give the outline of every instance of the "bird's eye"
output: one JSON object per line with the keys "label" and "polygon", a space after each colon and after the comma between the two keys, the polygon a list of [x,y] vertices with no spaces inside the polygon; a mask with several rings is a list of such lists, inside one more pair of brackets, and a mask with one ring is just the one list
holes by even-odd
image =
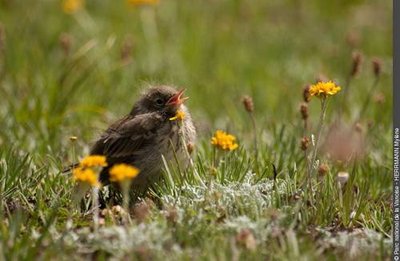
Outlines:
{"label": "bird's eye", "polygon": [[157,98],[159,99],[156,99],[156,104],[159,105],[163,105],[163,100],[161,98]]}

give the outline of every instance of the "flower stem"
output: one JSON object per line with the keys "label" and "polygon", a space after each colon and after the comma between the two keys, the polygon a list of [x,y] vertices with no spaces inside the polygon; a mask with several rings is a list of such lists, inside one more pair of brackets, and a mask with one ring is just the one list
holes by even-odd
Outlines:
{"label": "flower stem", "polygon": [[338,120],[340,121],[342,117],[344,106],[346,105],[349,93],[349,91],[352,81],[353,77],[350,71],[347,77],[346,76],[345,84],[344,86],[346,87],[343,92],[342,98],[340,102],[341,104],[340,108],[339,106]]}
{"label": "flower stem", "polygon": [[92,190],[92,200],[93,207],[92,205],[93,211],[93,216],[94,230],[96,231],[98,230],[99,222],[99,198],[98,200],[99,188],[97,187],[93,187]]}
{"label": "flower stem", "polygon": [[256,173],[258,176],[259,172],[259,160],[258,145],[257,130],[256,121],[254,116],[253,113],[249,112],[249,113],[251,120],[253,129],[253,133],[254,137],[253,136],[254,144],[255,162]]}
{"label": "flower stem", "polygon": [[185,149],[186,156],[188,159],[190,168],[191,168],[195,177],[199,182],[202,186],[206,186],[205,185],[198,172],[194,163],[193,159],[190,154],[188,150],[188,145],[185,140],[182,134],[181,137],[180,137]]}
{"label": "flower stem", "polygon": [[212,167],[215,168],[216,168],[216,149],[217,148],[213,147],[212,154]]}
{"label": "flower stem", "polygon": [[314,172],[314,167],[316,160],[317,153],[323,127],[323,125],[326,113],[327,105],[327,99],[325,96],[321,101],[321,112],[318,125],[318,131],[317,136],[315,142],[314,148],[312,154],[311,161],[308,167],[308,174],[309,184],[311,187],[311,179]]}
{"label": "flower stem", "polygon": [[[303,188],[304,184],[310,184],[310,178],[309,169],[310,163],[308,150],[307,146],[304,150],[304,152],[305,166],[307,171],[307,175],[305,183],[303,182],[302,186]],[[308,119],[306,118],[307,119],[303,119],[303,137],[307,137],[308,125]]]}
{"label": "flower stem", "polygon": [[368,91],[366,99],[363,104],[359,113],[358,117],[356,119],[355,124],[360,121],[366,110],[367,109],[369,104],[371,100],[372,94],[377,85],[378,85],[379,81],[379,77],[376,77],[373,83]]}
{"label": "flower stem", "polygon": [[120,183],[122,191],[123,201],[123,208],[126,213],[126,217],[124,219],[125,224],[131,224],[131,221],[129,209],[129,204],[130,198],[129,194],[130,182],[126,181],[124,181]]}

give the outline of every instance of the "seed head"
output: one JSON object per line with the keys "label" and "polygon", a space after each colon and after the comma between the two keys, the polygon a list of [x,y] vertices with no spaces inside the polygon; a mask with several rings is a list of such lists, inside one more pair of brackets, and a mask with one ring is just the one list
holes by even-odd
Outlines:
{"label": "seed head", "polygon": [[304,87],[303,92],[303,96],[304,102],[308,103],[309,101],[310,103],[311,98],[310,89],[310,85],[308,85]]}
{"label": "seed head", "polygon": [[247,95],[242,98],[242,102],[246,110],[246,111],[250,113],[254,111],[254,105],[253,100],[249,95],[248,97]]}
{"label": "seed head", "polygon": [[303,121],[304,120],[307,120],[309,116],[308,106],[307,103],[302,103],[300,106],[300,112],[302,116]]}
{"label": "seed head", "polygon": [[304,136],[301,140],[301,148],[304,152],[305,151],[308,149],[310,143],[310,139],[309,138],[305,136],[305,138]]}
{"label": "seed head", "polygon": [[357,76],[360,73],[361,69],[361,65],[363,61],[363,57],[362,53],[358,51],[354,51],[352,54],[352,62],[353,60],[351,75],[353,77]]}
{"label": "seed head", "polygon": [[326,164],[324,163],[320,165],[318,169],[318,173],[320,177],[321,177],[325,176],[326,172],[327,174],[329,170],[329,166]]}

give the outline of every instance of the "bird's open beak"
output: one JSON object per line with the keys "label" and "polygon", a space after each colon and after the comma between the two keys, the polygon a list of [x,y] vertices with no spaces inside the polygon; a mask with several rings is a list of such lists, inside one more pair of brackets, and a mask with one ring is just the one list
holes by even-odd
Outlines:
{"label": "bird's open beak", "polygon": [[182,97],[184,93],[185,89],[183,89],[181,90],[170,98],[167,102],[166,105],[169,105],[178,106],[184,103],[189,97]]}

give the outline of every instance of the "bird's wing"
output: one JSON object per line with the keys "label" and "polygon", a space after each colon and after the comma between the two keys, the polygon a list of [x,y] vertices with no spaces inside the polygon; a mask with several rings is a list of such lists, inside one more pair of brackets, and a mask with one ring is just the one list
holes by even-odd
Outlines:
{"label": "bird's wing", "polygon": [[133,116],[128,116],[118,121],[109,127],[99,140],[95,144],[91,150],[91,154],[99,154],[107,156],[109,158],[117,158],[129,156],[139,150],[152,139],[164,118],[163,116],[157,113],[149,113]]}

